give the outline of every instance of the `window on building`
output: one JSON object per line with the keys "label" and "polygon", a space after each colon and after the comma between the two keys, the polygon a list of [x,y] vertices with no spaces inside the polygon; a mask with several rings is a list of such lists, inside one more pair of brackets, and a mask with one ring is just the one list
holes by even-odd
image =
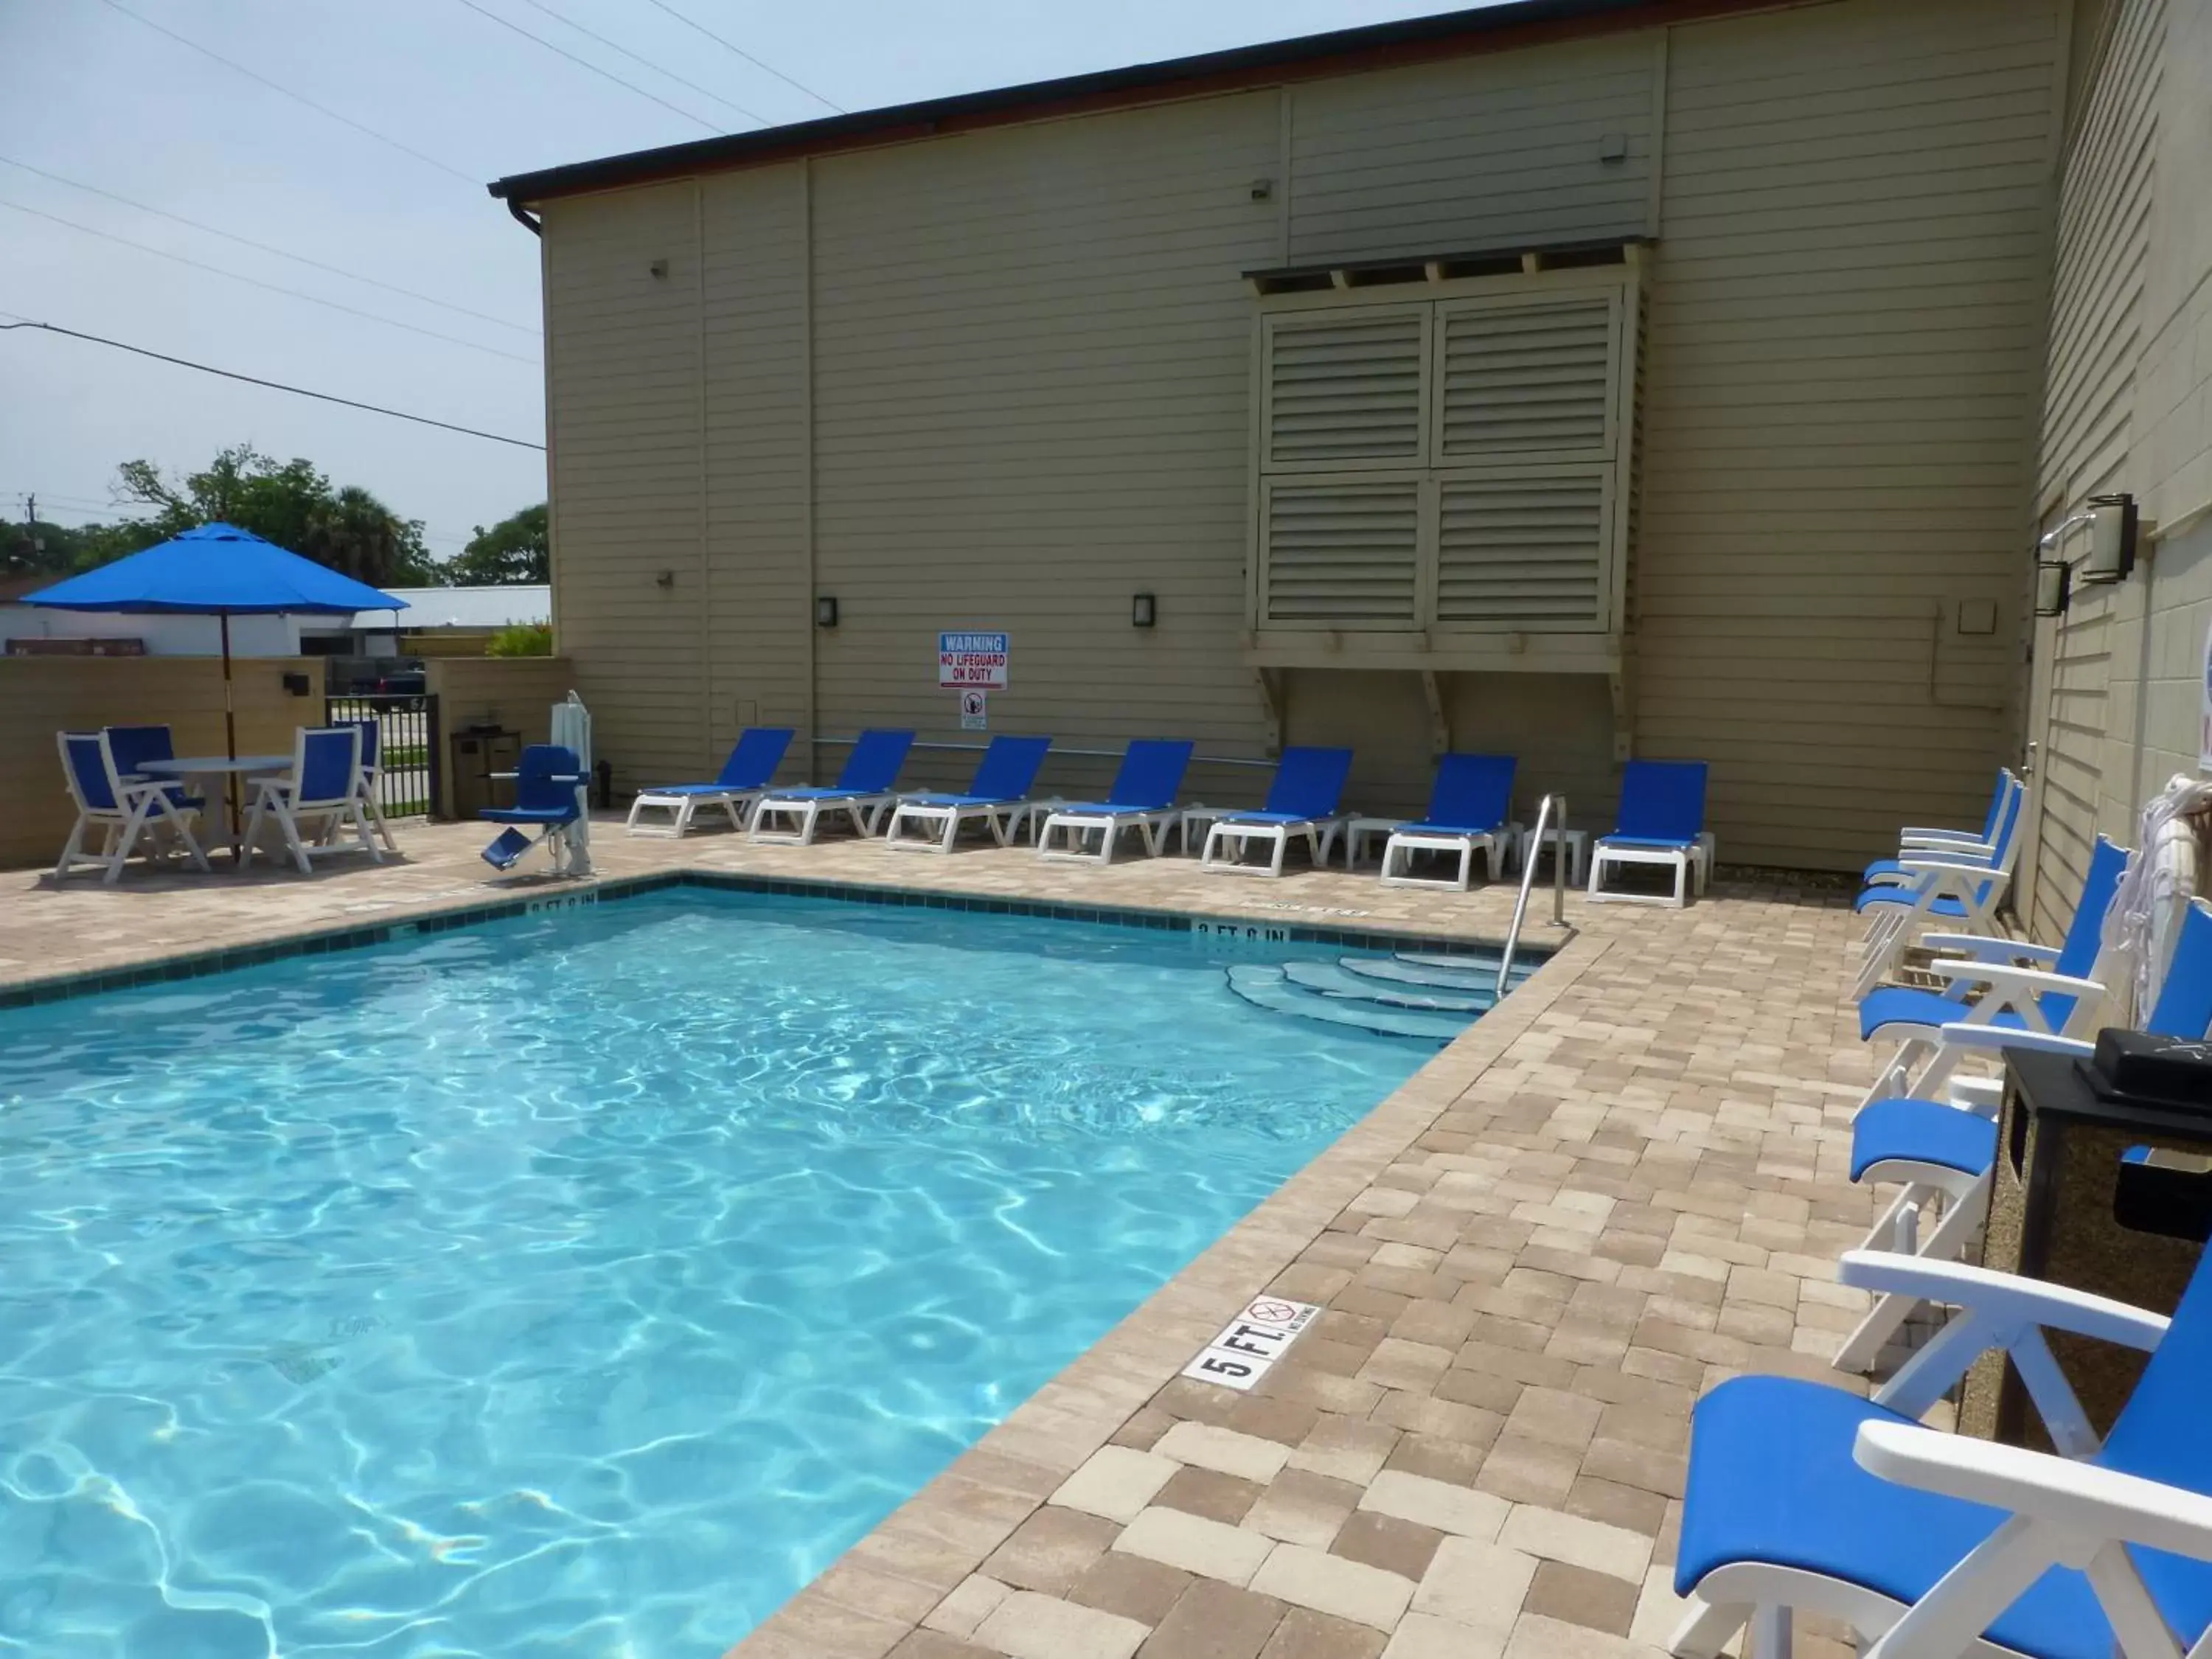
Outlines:
{"label": "window on building", "polygon": [[1262,303],[1256,437],[1255,627],[1273,636],[1306,631],[1619,633],[1620,626],[1635,386],[1636,289],[1632,271],[1618,268],[1449,283],[1447,297],[1402,300],[1358,291],[1296,295]]}

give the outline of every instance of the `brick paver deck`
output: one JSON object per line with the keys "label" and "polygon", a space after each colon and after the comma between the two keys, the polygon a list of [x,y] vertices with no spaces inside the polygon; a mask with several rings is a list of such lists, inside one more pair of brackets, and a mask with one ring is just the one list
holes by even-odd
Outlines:
{"label": "brick paver deck", "polygon": [[[1668,1588],[1691,1404],[1715,1380],[1747,1370],[1818,1375],[1862,1303],[1833,1282],[1833,1261],[1870,1224],[1874,1198],[1846,1180],[1847,1115],[1871,1072],[1845,1001],[1856,930],[1849,911],[1788,890],[1725,885],[1686,912],[1569,902],[1574,938],[1547,966],[737,1647],[732,1659],[1650,1659],[1676,1615]],[[486,875],[477,826],[405,826],[404,864],[210,879],[131,872],[119,889],[0,873],[0,984],[474,904],[532,884]],[[1497,939],[1511,908],[1507,886],[1465,896],[1381,889],[1370,875],[1307,872],[1276,883],[1204,876],[1182,859],[1076,869],[993,849],[937,859],[866,844],[757,849],[728,836],[637,841],[602,824],[594,849],[606,875],[690,866]],[[1250,1395],[1179,1378],[1181,1367],[1248,1298],[1266,1289],[1326,1310]],[[1801,1656],[1829,1649],[1800,1627]]]}

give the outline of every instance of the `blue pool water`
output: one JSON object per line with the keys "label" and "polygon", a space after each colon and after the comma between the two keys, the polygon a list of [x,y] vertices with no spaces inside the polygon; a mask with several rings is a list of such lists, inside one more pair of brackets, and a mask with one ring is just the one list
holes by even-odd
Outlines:
{"label": "blue pool water", "polygon": [[714,1658],[1424,1062],[1437,1045],[1316,1025],[1249,1006],[1190,936],[1000,915],[684,890],[0,1014],[0,1651],[52,1659]]}

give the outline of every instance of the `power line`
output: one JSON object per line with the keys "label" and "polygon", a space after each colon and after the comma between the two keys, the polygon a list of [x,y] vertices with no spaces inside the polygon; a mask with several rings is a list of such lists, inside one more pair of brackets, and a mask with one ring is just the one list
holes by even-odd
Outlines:
{"label": "power line", "polygon": [[524,3],[642,66],[763,125],[769,125],[768,118],[710,90],[672,72],[617,42],[586,27],[537,0],[524,0]]}
{"label": "power line", "polygon": [[292,88],[244,66],[122,5],[119,0],[103,0],[111,9],[258,83],[378,142],[473,185],[482,183],[475,175],[455,167],[308,98]]}
{"label": "power line", "polygon": [[494,441],[543,452],[544,444],[517,439],[208,365],[42,321],[24,319],[0,325],[0,331],[21,328],[37,329],[124,350],[136,355],[233,380]]}
{"label": "power line", "polygon": [[540,330],[485,313],[246,237],[0,155],[0,163],[246,246],[480,320],[535,337]]}
{"label": "power line", "polygon": [[470,10],[599,76],[679,115],[709,131],[720,132],[720,127],[568,51],[477,3],[476,0],[458,0],[459,3]]}
{"label": "power line", "polygon": [[0,198],[0,207],[49,221],[92,236],[121,245],[255,288],[298,299],[347,314],[534,368],[539,366],[537,360],[313,295],[303,291],[257,279],[15,202]]}
{"label": "power line", "polygon": [[844,108],[726,39],[714,33],[662,0],[649,0],[658,9],[747,62],[839,113],[848,112]]}

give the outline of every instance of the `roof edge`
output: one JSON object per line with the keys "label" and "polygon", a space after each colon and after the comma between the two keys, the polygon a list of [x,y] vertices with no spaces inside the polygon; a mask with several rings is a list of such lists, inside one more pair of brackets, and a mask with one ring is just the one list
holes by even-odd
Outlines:
{"label": "roof edge", "polygon": [[1789,3],[1787,0],[1510,0],[1496,4],[964,94],[713,137],[501,177],[486,188],[512,208],[561,197],[844,150],[904,142],[1057,114],[1077,113],[1372,69],[1468,52],[1500,50]]}

